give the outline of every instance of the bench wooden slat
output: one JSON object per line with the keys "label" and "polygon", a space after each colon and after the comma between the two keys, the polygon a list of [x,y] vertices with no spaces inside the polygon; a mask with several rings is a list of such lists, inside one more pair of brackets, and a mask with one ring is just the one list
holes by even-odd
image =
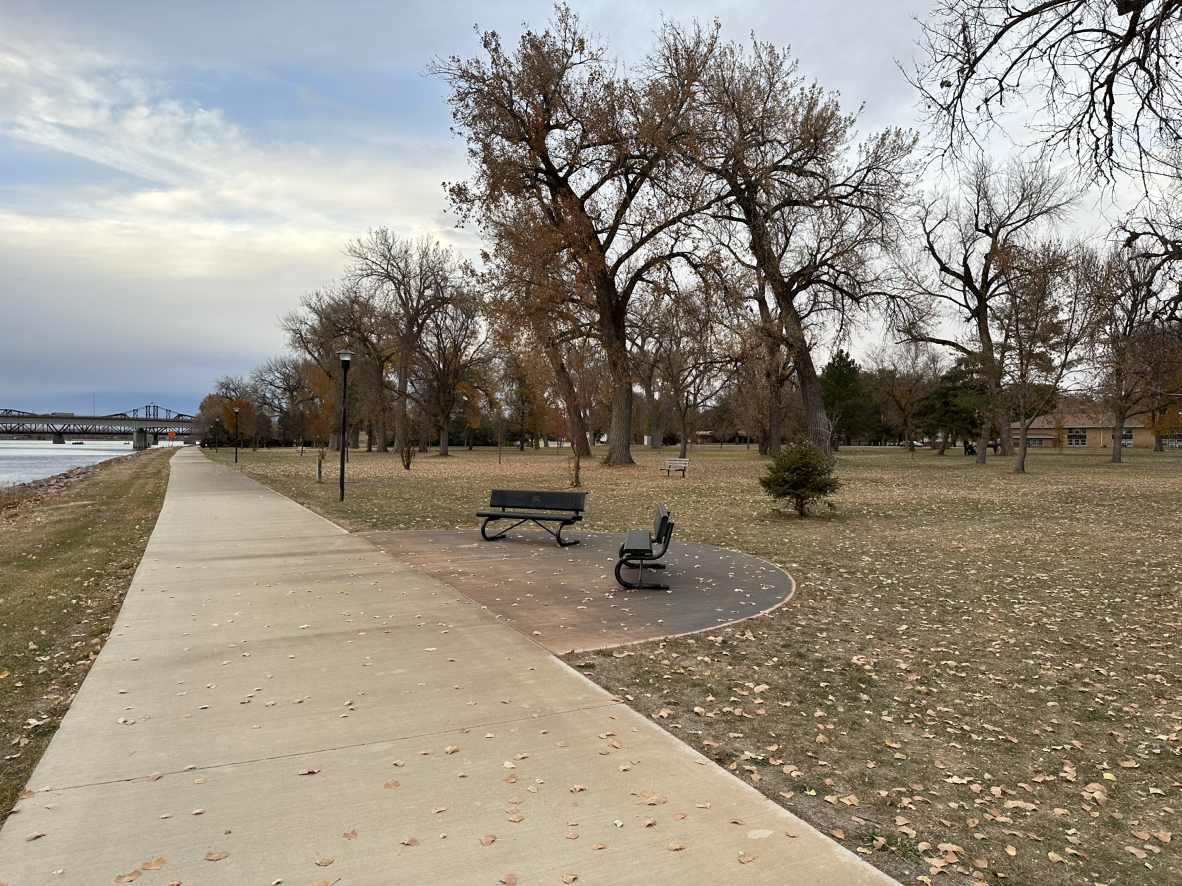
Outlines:
{"label": "bench wooden slat", "polygon": [[546,490],[517,490],[495,489],[491,491],[490,508],[497,508],[555,510],[566,510],[580,512],[585,509],[586,492]]}

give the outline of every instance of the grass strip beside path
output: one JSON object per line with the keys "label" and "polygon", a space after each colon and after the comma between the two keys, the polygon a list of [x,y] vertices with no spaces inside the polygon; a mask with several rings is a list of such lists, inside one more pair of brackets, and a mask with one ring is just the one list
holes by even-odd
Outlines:
{"label": "grass strip beside path", "polygon": [[[727,769],[904,883],[1101,884],[1176,884],[1182,882],[1182,482],[1182,453],[1129,452],[1121,466],[1096,453],[1030,453],[1027,475],[1012,475],[1012,459],[992,457],[983,468],[960,456],[886,449],[848,450],[837,455],[843,490],[807,521],[778,510],[757,485],[768,463],[737,447],[696,447],[687,479],[663,477],[663,455],[636,449],[638,468],[609,468],[585,459],[582,473],[589,506],[582,529],[613,532],[649,525],[655,503],[669,503],[679,538],[743,551],[781,565],[799,581],[796,598],[779,611],[705,634],[568,657],[571,664]],[[492,487],[562,489],[569,484],[569,450],[511,453],[453,451],[453,458],[419,457],[407,473],[394,455],[350,453],[349,478],[371,484],[350,486],[341,504],[330,472],[317,486],[313,456],[288,452],[242,452],[241,470],[350,529],[472,529]]]}
{"label": "grass strip beside path", "polygon": [[111,629],[160,510],[167,484],[169,459],[175,450],[159,449],[100,463],[84,470],[89,476],[63,490],[47,492],[0,512],[0,733],[3,737],[0,765],[0,809],[6,818],[44,752]]}

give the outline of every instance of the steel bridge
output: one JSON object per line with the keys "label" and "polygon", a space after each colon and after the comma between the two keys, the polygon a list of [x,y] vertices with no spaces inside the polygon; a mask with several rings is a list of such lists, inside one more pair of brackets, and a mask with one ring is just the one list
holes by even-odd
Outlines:
{"label": "steel bridge", "polygon": [[78,415],[64,412],[42,414],[10,409],[0,409],[0,436],[51,436],[55,442],[64,442],[65,437],[132,436],[136,449],[143,449],[151,445],[149,441],[158,442],[160,436],[173,433],[179,436],[188,434],[196,423],[193,416],[175,412],[152,403],[145,406],[119,413],[99,416]]}

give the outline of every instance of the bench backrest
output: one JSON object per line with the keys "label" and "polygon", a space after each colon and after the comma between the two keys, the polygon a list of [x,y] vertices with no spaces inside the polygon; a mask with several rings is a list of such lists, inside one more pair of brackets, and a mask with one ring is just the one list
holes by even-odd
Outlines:
{"label": "bench backrest", "polygon": [[688,466],[689,460],[688,458],[678,458],[675,457],[666,459],[666,465],[672,467],[683,467]]}
{"label": "bench backrest", "polygon": [[654,547],[663,545],[667,542],[667,537],[672,531],[672,522],[667,507],[663,504],[659,504],[657,507],[653,531],[653,543]]}
{"label": "bench backrest", "polygon": [[586,492],[533,490],[514,490],[494,489],[491,493],[490,506],[495,508],[552,510],[582,512],[585,508]]}

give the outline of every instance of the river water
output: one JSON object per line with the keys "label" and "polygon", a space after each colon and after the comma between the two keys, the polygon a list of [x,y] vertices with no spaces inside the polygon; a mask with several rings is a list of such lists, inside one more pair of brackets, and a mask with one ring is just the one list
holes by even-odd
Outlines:
{"label": "river water", "polygon": [[81,445],[65,444],[54,444],[49,440],[0,441],[0,487],[10,486],[59,474],[75,467],[88,466],[113,458],[129,454],[133,451],[130,441],[88,441]]}

